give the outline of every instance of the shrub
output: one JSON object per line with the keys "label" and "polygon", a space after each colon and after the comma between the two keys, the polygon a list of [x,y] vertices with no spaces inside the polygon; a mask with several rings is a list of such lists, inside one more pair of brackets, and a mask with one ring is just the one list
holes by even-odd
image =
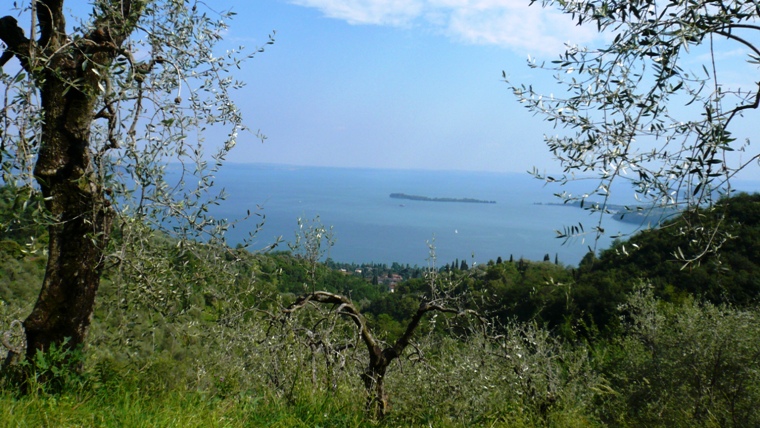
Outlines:
{"label": "shrub", "polygon": [[636,291],[623,306],[624,321],[629,333],[615,341],[606,371],[618,398],[607,402],[606,417],[611,422],[622,417],[631,425],[650,426],[760,426],[760,315],[756,310],[743,310],[690,300],[681,305],[663,302],[653,296],[649,288]]}

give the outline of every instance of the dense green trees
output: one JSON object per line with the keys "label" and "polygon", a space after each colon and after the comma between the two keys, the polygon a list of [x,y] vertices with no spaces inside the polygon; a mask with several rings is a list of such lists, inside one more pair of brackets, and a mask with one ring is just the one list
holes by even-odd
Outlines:
{"label": "dense green trees", "polygon": [[700,263],[686,266],[678,260],[678,254],[693,245],[689,234],[685,234],[679,228],[680,220],[676,219],[664,224],[661,228],[642,232],[625,242],[618,241],[610,248],[602,252],[598,259],[588,260],[581,264],[576,278],[577,282],[592,285],[599,290],[605,288],[605,282],[626,283],[625,278],[640,277],[651,283],[658,295],[669,300],[677,301],[688,295],[694,295],[716,303],[728,303],[743,306],[756,303],[760,293],[760,279],[751,273],[758,271],[760,259],[760,195],[739,194],[731,198],[723,199],[712,207],[685,214],[685,216],[699,216],[702,224],[709,228],[715,228],[719,223],[726,234],[720,243],[721,253],[704,256]]}

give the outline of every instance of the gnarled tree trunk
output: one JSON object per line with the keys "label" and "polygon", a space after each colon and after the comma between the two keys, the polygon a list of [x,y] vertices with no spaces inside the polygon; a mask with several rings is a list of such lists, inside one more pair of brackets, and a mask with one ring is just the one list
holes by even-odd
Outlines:
{"label": "gnarled tree trunk", "polygon": [[47,208],[55,222],[49,228],[48,262],[42,288],[34,309],[24,323],[27,335],[27,356],[31,357],[37,349],[46,350],[53,343],[61,343],[62,338],[70,338],[67,346],[76,347],[83,343],[88,329],[103,266],[103,250],[109,238],[112,214],[101,188],[95,183],[89,150],[89,127],[94,115],[92,97],[70,90],[68,96],[62,96],[63,86],[58,81],[44,83],[41,93],[47,121],[43,126],[43,144],[35,170],[35,174],[46,201]]}
{"label": "gnarled tree trunk", "polygon": [[18,57],[22,66],[32,77],[41,99],[42,125],[40,143],[34,174],[44,196],[52,220],[49,230],[48,262],[41,291],[32,312],[24,322],[27,342],[26,354],[29,359],[39,350],[48,350],[52,344],[72,349],[83,344],[87,334],[103,267],[103,257],[111,229],[113,214],[103,188],[96,176],[91,128],[97,118],[109,118],[98,112],[111,63],[121,51],[121,45],[133,28],[144,2],[136,0],[117,0],[100,2],[93,29],[81,39],[72,40],[67,37],[62,0],[35,0],[34,5],[40,33],[38,41],[26,39],[20,27],[12,28],[16,20],[4,16],[2,29],[8,52]]}
{"label": "gnarled tree trunk", "polygon": [[388,398],[384,386],[385,375],[388,367],[395,359],[399,358],[410,342],[413,335],[425,314],[432,311],[451,313],[461,315],[465,314],[478,316],[476,312],[469,310],[458,310],[444,306],[441,302],[433,301],[422,301],[403,334],[390,346],[383,348],[370,331],[363,316],[347,297],[323,291],[318,291],[300,297],[285,310],[286,315],[302,308],[310,302],[338,305],[335,313],[350,317],[358,329],[362,340],[366,345],[369,356],[369,363],[361,375],[367,394],[366,410],[378,418],[383,418],[388,412]]}

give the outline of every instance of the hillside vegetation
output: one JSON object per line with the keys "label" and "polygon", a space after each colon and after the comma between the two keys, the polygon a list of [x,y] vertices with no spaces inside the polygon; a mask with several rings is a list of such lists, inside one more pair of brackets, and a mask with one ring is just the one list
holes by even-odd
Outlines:
{"label": "hillside vegetation", "polygon": [[[760,195],[742,194],[699,214],[720,220],[732,235],[719,254],[684,268],[671,255],[690,240],[668,224],[616,243],[596,257],[590,254],[578,267],[523,260],[493,261],[474,267],[453,263],[442,268],[324,263],[303,251],[252,254],[244,250],[201,244],[181,249],[171,240],[146,231],[141,250],[164,255],[152,266],[130,266],[127,260],[107,271],[98,301],[89,346],[74,352],[55,350],[39,354],[26,396],[18,396],[10,374],[0,395],[0,418],[12,426],[368,426],[751,426],[760,424],[760,312],[757,305],[760,222]],[[44,272],[43,232],[12,212],[12,205],[3,198],[2,217],[4,231],[0,248],[0,318],[9,345],[18,346],[18,323],[30,309]],[[403,335],[422,302],[440,302],[458,310],[426,313],[404,353],[388,367],[385,383],[389,410],[381,420],[365,410],[367,395],[360,376],[368,357],[355,324],[340,307],[311,303],[285,317],[286,310],[299,297],[318,290],[350,297],[379,341],[388,345]],[[86,355],[83,374],[68,371],[61,361],[77,357]],[[391,294],[387,280],[402,278]]]}

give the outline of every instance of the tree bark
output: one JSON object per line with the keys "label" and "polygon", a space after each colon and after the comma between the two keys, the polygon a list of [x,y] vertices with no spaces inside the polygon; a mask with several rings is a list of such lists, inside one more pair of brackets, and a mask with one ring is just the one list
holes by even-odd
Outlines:
{"label": "tree bark", "polygon": [[[112,214],[102,190],[95,177],[90,146],[91,128],[99,95],[96,89],[101,77],[89,67],[81,68],[84,58],[96,56],[67,51],[67,55],[53,54],[38,81],[45,121],[42,127],[42,137],[34,174],[46,200],[46,206],[54,222],[49,227],[48,263],[41,291],[33,310],[24,323],[27,336],[27,358],[32,357],[37,350],[46,350],[54,343],[61,345],[67,337],[66,347],[74,348],[83,344],[86,337],[103,266],[103,252],[109,238]],[[46,20],[40,19],[47,51],[62,44],[60,31],[44,31]],[[63,28],[63,16],[51,8],[50,17],[50,28]],[[83,82],[80,87],[70,87],[73,81]]]}
{"label": "tree bark", "polygon": [[18,58],[22,66],[32,77],[40,96],[43,117],[40,144],[34,174],[45,199],[46,207],[53,220],[49,228],[48,262],[41,290],[34,308],[23,324],[26,332],[26,356],[31,359],[38,350],[46,351],[53,345],[74,349],[84,344],[89,327],[103,267],[104,250],[108,242],[114,215],[95,170],[91,137],[91,128],[96,117],[111,63],[121,51],[120,47],[134,26],[145,2],[126,0],[115,0],[100,7],[92,31],[74,42],[66,36],[62,0],[34,0],[40,35],[37,41],[26,39],[22,30],[9,28],[16,20],[4,19],[3,31],[18,40],[21,32],[22,42],[9,51]]}
{"label": "tree bark", "polygon": [[42,133],[43,141],[35,171],[35,175],[46,200],[47,208],[55,222],[49,228],[48,262],[42,288],[34,309],[24,323],[27,335],[27,357],[31,357],[37,349],[47,350],[52,342],[60,344],[64,338],[70,338],[67,346],[74,347],[83,344],[87,333],[103,266],[103,251],[109,238],[112,215],[101,189],[94,179],[89,148],[90,125],[93,120],[94,103],[91,97],[72,89],[65,97],[60,82],[47,80],[41,91],[46,118]]}
{"label": "tree bark", "polygon": [[358,328],[362,340],[368,349],[369,363],[361,375],[367,394],[366,411],[379,419],[384,418],[388,410],[388,398],[384,386],[384,378],[388,367],[394,360],[400,357],[410,342],[423,317],[429,312],[433,311],[463,315],[479,316],[474,310],[458,310],[444,306],[440,301],[422,301],[407,327],[403,335],[396,340],[393,345],[383,348],[373,335],[366,324],[365,318],[347,297],[323,291],[317,291],[300,297],[283,312],[290,314],[312,302],[337,305],[336,313],[349,317]]}

